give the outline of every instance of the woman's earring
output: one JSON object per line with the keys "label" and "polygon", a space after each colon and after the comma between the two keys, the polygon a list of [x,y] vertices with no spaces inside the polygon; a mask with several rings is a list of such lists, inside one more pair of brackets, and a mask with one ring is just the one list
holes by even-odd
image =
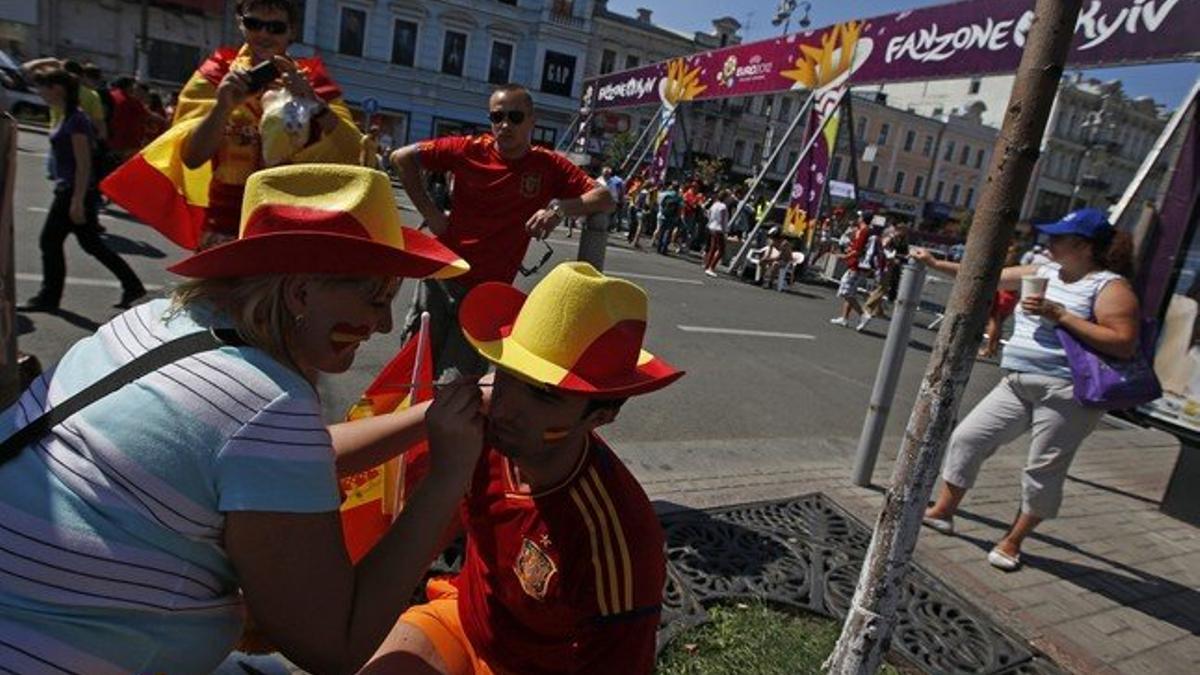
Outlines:
{"label": "woman's earring", "polygon": [[294,322],[296,327],[298,327],[303,324],[306,317],[302,314],[295,316]]}

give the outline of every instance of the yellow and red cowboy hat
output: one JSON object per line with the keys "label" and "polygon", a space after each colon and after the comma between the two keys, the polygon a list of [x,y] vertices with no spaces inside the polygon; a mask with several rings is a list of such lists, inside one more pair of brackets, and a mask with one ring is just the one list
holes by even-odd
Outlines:
{"label": "yellow and red cowboy hat", "polygon": [[647,321],[647,296],[641,288],[627,281],[604,276],[588,263],[576,262],[559,264],[527,296],[510,285],[492,282],[479,285],[464,298],[458,318],[465,336],[481,355],[502,369],[530,381],[572,393],[593,397],[624,397],[651,392],[671,384],[685,373],[641,349]]}
{"label": "yellow and red cowboy hat", "polygon": [[206,278],[254,276],[268,274],[319,274],[360,276],[453,277],[468,271],[470,265],[431,236],[402,226],[389,179],[383,172],[358,166],[327,164],[297,164],[262,170],[251,175],[245,186],[239,239],[200,252],[168,268],[185,277]]}

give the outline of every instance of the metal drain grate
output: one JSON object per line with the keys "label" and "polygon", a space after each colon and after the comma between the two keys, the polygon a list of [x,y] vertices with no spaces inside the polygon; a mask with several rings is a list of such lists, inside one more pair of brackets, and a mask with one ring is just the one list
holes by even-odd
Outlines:
{"label": "metal drain grate", "polygon": [[[699,511],[675,511],[661,516],[667,543],[668,576],[658,642],[660,650],[682,631],[707,621],[706,604],[756,599],[843,620],[853,596],[871,532],[821,493],[792,499]],[[915,565],[908,575],[900,603],[898,623],[892,638],[892,649],[910,665],[932,675],[970,673],[991,674],[1010,673],[1051,674],[1064,672],[1005,632],[963,598]]]}

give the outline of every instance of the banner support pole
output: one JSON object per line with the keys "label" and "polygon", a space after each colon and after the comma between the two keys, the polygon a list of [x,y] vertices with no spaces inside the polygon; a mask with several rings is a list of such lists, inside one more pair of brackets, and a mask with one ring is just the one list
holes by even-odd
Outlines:
{"label": "banner support pole", "polygon": [[660,104],[650,121],[639,135],[631,149],[629,155],[619,168],[618,172],[625,177],[629,177],[632,173],[627,170],[629,157],[639,152],[643,142],[651,131],[659,126],[661,114],[666,105]]}
{"label": "banner support pole", "polygon": [[[661,119],[661,123],[657,127],[656,132],[642,150],[637,159],[629,169],[623,173],[627,176],[632,176],[641,166],[649,152],[654,146],[653,139],[659,132],[671,122],[679,108],[676,106],[664,115],[660,115]],[[660,113],[665,107],[665,106],[660,109]],[[622,169],[625,169],[623,164]]]}

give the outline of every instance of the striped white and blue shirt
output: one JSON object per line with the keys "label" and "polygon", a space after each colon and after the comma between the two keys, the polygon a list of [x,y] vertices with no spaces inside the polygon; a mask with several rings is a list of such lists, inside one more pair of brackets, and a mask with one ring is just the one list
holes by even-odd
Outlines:
{"label": "striped white and blue shirt", "polygon": [[[321,417],[316,393],[305,380],[258,349],[227,347],[188,357],[147,376],[73,415],[0,469],[0,669],[18,672],[69,672],[93,675],[122,672],[210,673],[230,651],[241,632],[243,612],[235,570],[221,544],[226,512],[238,510],[313,513],[337,510],[339,502],[331,440]],[[166,319],[167,301],[159,300],[128,310],[73,346],[54,369],[41,377],[0,418],[0,436],[7,437],[39,414],[153,347],[176,337],[226,323],[201,306]]]}
{"label": "striped white and blue shirt", "polygon": [[[1038,316],[1027,314],[1019,305],[1014,313],[1014,332],[1003,352],[1001,367],[1006,370],[1070,379],[1072,375],[1065,351],[1058,337],[1055,324]],[[1094,316],[1093,309],[1096,297],[1108,283],[1120,278],[1119,274],[1104,270],[1093,272],[1072,283],[1066,283],[1060,279],[1060,265],[1055,262],[1039,266],[1037,275],[1048,279],[1046,294],[1046,299],[1063,305],[1069,313],[1091,320]]]}

